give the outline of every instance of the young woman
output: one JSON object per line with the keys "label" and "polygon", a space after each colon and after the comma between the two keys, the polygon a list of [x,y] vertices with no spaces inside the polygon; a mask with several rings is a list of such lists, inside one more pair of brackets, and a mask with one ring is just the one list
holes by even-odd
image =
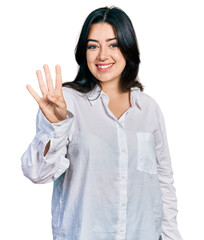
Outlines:
{"label": "young woman", "polygon": [[167,140],[164,118],[159,106],[153,98],[143,92],[143,87],[138,78],[140,56],[135,33],[131,21],[124,11],[115,7],[105,7],[92,11],[85,21],[78,42],[75,54],[79,69],[74,81],[62,84],[62,79],[60,66],[56,64],[56,82],[54,88],[48,65],[43,65],[46,79],[46,85],[39,69],[36,73],[43,97],[39,96],[29,84],[27,88],[39,105],[36,122],[36,135],[21,159],[23,172],[25,176],[35,183],[41,183],[54,182],[52,205],[52,221],[53,239],[58,240],[176,240],[182,240],[177,224],[177,201],[170,155]]}

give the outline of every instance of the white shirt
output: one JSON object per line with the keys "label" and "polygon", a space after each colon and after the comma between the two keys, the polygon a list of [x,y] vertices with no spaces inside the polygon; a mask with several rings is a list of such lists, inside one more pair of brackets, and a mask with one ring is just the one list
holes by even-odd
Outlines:
{"label": "white shirt", "polygon": [[[52,228],[54,240],[182,240],[177,224],[177,201],[170,155],[167,140],[164,118],[159,106],[154,99],[136,87],[131,88],[131,106],[118,120],[108,107],[109,97],[97,86],[88,93],[81,93],[71,88],[62,87],[68,111],[67,119],[58,123],[50,123],[39,108],[36,121],[36,134],[33,140],[21,158],[23,174],[35,183],[46,183],[54,180],[52,204]],[[50,148],[47,154],[43,156],[45,145],[51,140]]]}

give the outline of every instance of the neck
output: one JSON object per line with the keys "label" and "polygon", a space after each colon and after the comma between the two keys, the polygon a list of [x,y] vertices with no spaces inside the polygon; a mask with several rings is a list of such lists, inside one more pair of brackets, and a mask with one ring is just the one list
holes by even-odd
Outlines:
{"label": "neck", "polygon": [[119,87],[119,84],[112,83],[108,82],[109,83],[105,82],[100,82],[100,83],[102,87],[103,92],[107,94],[110,97],[108,98],[113,98],[121,96],[121,95],[125,93],[121,91]]}

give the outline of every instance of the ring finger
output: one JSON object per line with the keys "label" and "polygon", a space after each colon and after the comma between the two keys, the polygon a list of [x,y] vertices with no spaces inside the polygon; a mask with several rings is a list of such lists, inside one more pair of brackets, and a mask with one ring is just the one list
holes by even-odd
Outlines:
{"label": "ring finger", "polygon": [[47,89],[45,84],[43,80],[42,74],[40,70],[37,70],[36,73],[38,80],[39,86],[43,96],[45,96],[47,93]]}
{"label": "ring finger", "polygon": [[54,88],[50,72],[49,68],[47,64],[43,65],[43,66],[45,73],[46,80],[48,91],[53,92],[54,92]]}

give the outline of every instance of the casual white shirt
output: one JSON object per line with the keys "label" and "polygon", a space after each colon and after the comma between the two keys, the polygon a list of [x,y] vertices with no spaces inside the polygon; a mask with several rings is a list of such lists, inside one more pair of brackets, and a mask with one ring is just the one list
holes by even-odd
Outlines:
{"label": "casual white shirt", "polygon": [[[164,118],[160,108],[156,101],[137,87],[133,87],[130,94],[131,106],[118,120],[108,107],[109,97],[97,86],[88,93],[81,93],[71,88],[63,87],[63,93],[68,109],[67,119],[58,123],[50,123],[39,108],[36,120],[36,135],[21,158],[23,174],[35,183],[41,183],[54,182],[52,202],[52,228],[54,240],[183,240],[178,230],[177,217],[177,205],[176,190],[174,186],[173,173],[167,139]],[[47,154],[43,156],[45,145],[51,140],[50,147]]]}

